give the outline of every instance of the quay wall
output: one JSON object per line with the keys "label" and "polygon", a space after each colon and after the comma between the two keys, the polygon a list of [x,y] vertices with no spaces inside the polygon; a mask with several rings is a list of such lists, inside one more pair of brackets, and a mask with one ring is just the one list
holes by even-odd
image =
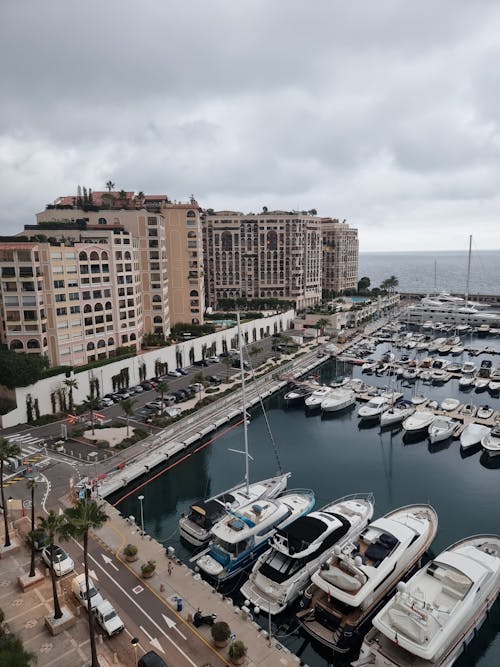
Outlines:
{"label": "quay wall", "polygon": [[[208,335],[181,342],[171,346],[145,351],[135,357],[111,363],[97,368],[71,374],[79,386],[73,390],[73,399],[75,404],[83,403],[90,392],[90,382],[92,378],[98,378],[101,396],[113,391],[112,378],[125,368],[129,368],[129,384],[132,386],[140,382],[139,369],[141,365],[146,365],[146,379],[155,376],[155,363],[159,361],[168,364],[169,369],[191,365],[191,359],[200,360],[203,356],[203,349],[209,348],[215,343],[217,355],[223,351],[223,340],[229,348],[236,347],[237,327],[235,326]],[[5,415],[0,416],[0,428],[6,428],[27,423],[27,398],[30,394],[33,403],[37,398],[40,415],[53,414],[51,394],[64,387],[65,373],[41,380],[35,384],[25,387],[16,388],[9,396],[14,399],[14,392],[17,407]],[[294,309],[285,312],[240,324],[242,335],[251,344],[271,335],[288,329],[295,318]]]}

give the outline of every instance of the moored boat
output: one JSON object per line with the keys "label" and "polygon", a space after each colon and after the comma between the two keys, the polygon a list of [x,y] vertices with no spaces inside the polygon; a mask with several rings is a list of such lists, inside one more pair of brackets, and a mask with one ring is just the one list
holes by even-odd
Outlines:
{"label": "moored boat", "polygon": [[378,613],[373,620],[373,628],[365,637],[358,660],[352,663],[353,667],[372,665],[376,667],[426,667],[451,666],[475,636],[498,597],[500,586],[500,535],[478,535],[460,541],[448,548],[418,572],[405,584],[399,584],[397,593]]}
{"label": "moored boat", "polygon": [[460,405],[460,401],[458,399],[450,398],[445,398],[440,404],[441,409],[447,411],[453,411],[458,409]]}
{"label": "moored boat", "polygon": [[307,608],[298,612],[297,617],[303,629],[315,639],[336,651],[345,653],[359,645],[372,617],[389,596],[399,580],[409,575],[432,542],[437,531],[438,519],[436,512],[430,505],[411,505],[392,511],[368,525],[356,542],[334,550],[332,558],[312,576],[312,584],[306,591],[303,601]]}
{"label": "moored boat", "polygon": [[403,421],[403,428],[408,432],[414,432],[423,430],[428,428],[432,422],[436,418],[433,412],[426,410],[421,410],[417,411]]}
{"label": "moored boat", "polygon": [[392,404],[389,398],[382,396],[375,396],[358,409],[357,415],[362,420],[377,420],[383,412]]}
{"label": "moored boat", "polygon": [[284,399],[287,405],[298,405],[303,403],[307,397],[311,395],[314,390],[318,386],[316,382],[315,384],[299,384],[294,387],[284,395]]}
{"label": "moored boat", "polygon": [[393,424],[400,423],[415,412],[416,408],[410,401],[402,400],[396,403],[383,412],[380,416],[380,423],[381,427],[387,426]]}
{"label": "moored boat", "polygon": [[491,429],[491,431],[482,438],[481,443],[483,449],[489,457],[500,456],[500,426],[496,426]]}
{"label": "moored boat", "polygon": [[334,390],[330,387],[326,386],[322,386],[312,392],[305,400],[305,405],[306,409],[311,411],[320,408],[322,401]]}
{"label": "moored boat", "polygon": [[345,387],[333,389],[321,403],[321,410],[324,412],[333,412],[340,411],[352,405],[356,402],[356,396],[353,390]]}
{"label": "moored boat", "polygon": [[482,438],[489,434],[490,428],[484,425],[472,423],[465,427],[460,436],[460,444],[462,449],[466,450],[475,446],[481,443]]}
{"label": "moored boat", "polygon": [[432,444],[443,441],[451,437],[456,430],[459,424],[458,421],[446,416],[440,416],[435,418],[428,428],[429,439]]}

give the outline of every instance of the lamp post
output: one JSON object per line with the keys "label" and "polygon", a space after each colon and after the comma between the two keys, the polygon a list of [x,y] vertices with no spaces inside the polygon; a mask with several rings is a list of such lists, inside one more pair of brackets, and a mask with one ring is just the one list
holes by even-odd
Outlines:
{"label": "lamp post", "polygon": [[133,637],[131,640],[131,645],[133,646],[135,655],[135,665],[137,665],[137,645],[139,644],[139,640],[137,637]]}
{"label": "lamp post", "polygon": [[141,526],[141,536],[144,536],[144,522],[143,507],[144,495],[140,495],[139,494],[138,499],[140,503]]}

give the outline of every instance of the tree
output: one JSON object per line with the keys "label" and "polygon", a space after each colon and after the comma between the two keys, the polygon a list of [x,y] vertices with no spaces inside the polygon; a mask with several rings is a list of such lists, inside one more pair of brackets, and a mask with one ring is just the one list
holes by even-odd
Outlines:
{"label": "tree", "polygon": [[169,389],[169,386],[167,382],[162,381],[158,384],[156,388],[156,392],[160,395],[161,403],[162,403],[161,408],[161,414],[163,415],[164,411],[164,407],[163,403],[164,395],[168,393]]}
{"label": "tree", "polygon": [[110,180],[106,183],[106,188],[107,188],[109,192],[111,192],[115,186],[115,183]]}
{"label": "tree", "polygon": [[122,200],[122,201],[126,199],[127,195],[126,191],[122,189],[121,191],[120,189],[119,196],[120,200]]}
{"label": "tree", "polygon": [[35,664],[37,659],[35,654],[26,650],[23,645],[21,640],[15,634],[0,633],[0,665],[3,665],[13,667],[30,667]]}
{"label": "tree", "polygon": [[8,519],[8,507],[5,501],[4,488],[4,463],[10,458],[18,456],[21,451],[20,446],[4,438],[0,438],[0,491],[4,522],[5,536],[4,547],[8,547],[11,545],[9,532]]}
{"label": "tree", "polygon": [[0,352],[1,384],[11,389],[18,387],[22,387],[34,384],[42,377],[43,372],[48,366],[48,358],[37,355],[14,352],[3,348]]}
{"label": "tree", "polygon": [[36,478],[32,477],[27,480],[26,485],[31,494],[31,553],[30,566],[29,577],[34,577],[36,573],[35,566],[35,490],[37,486]]}
{"label": "tree", "polygon": [[92,395],[87,395],[84,403],[85,407],[89,410],[90,414],[91,421],[92,435],[96,434],[95,433],[95,417],[94,412],[98,409],[99,405],[99,399]]}
{"label": "tree", "polygon": [[262,209],[264,214],[268,213],[268,208],[267,206],[263,206]]}
{"label": "tree", "polygon": [[[104,510],[104,505],[98,504],[93,500],[85,498],[77,501],[76,505],[65,510],[65,517],[67,524],[69,534],[83,542],[83,550],[85,581],[86,589],[89,592],[88,542],[89,531],[101,528],[106,522],[108,517]],[[96,646],[94,626],[94,616],[91,605],[91,598],[87,594],[87,603],[89,635],[91,648],[91,663],[92,667],[99,667]]]}
{"label": "tree", "polygon": [[358,282],[358,292],[365,291],[369,290],[371,282],[369,277],[362,277]]}
{"label": "tree", "polygon": [[73,400],[73,390],[78,388],[78,382],[76,378],[68,378],[63,381],[63,384],[68,388],[69,394],[69,411],[72,412],[74,407]]}
{"label": "tree", "polygon": [[67,524],[66,517],[62,514],[57,514],[54,510],[50,510],[47,517],[38,517],[39,527],[47,535],[48,541],[48,546],[50,551],[51,569],[50,567],[51,575],[53,600],[54,604],[54,620],[60,619],[63,616],[58,597],[56,583],[56,577],[54,567],[54,544],[56,536],[60,536],[64,539],[67,535]]}
{"label": "tree", "polygon": [[126,416],[127,434],[127,438],[129,435],[129,418],[133,415],[134,411],[135,400],[128,398],[130,399],[125,399],[119,402],[119,404]]}

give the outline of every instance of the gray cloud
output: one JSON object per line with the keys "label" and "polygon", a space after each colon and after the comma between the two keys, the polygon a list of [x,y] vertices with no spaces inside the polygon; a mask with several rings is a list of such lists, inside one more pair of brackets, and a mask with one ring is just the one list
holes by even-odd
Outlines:
{"label": "gray cloud", "polygon": [[98,189],[111,177],[122,188],[166,193],[179,200],[193,192],[204,206],[257,210],[262,207],[315,208],[322,214],[345,218],[359,229],[363,250],[422,248],[462,248],[473,229],[478,247],[500,247],[498,226],[500,163],[499,29],[500,7],[494,0],[445,0],[439,3],[381,0],[376,3],[343,3],[339,1],[259,0],[198,2],[107,0],[76,4],[58,0],[3,3],[0,9],[0,61],[2,65],[2,104],[0,108],[1,233],[16,232],[57,195],[75,192],[78,183]]}

